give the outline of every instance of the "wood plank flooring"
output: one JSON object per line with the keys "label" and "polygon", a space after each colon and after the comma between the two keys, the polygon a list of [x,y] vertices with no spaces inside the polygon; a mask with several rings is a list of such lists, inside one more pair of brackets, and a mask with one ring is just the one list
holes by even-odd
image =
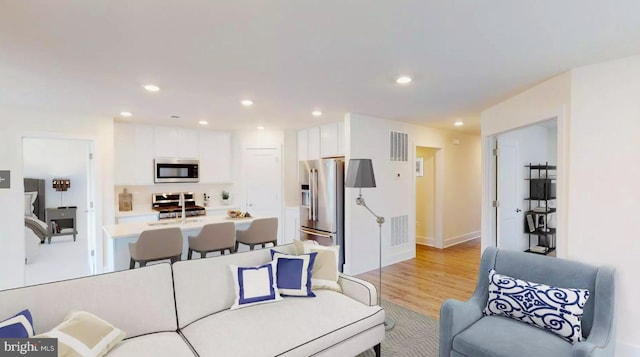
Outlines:
{"label": "wood plank flooring", "polygon": [[[480,260],[480,240],[479,238],[444,249],[438,249],[417,244],[416,258],[388,266],[383,268],[382,277],[383,284],[382,291],[382,297],[387,300],[423,314],[435,319],[439,319],[440,306],[447,299],[452,298],[465,301],[471,296],[476,285]],[[379,281],[378,269],[357,276],[368,281],[378,287]]]}

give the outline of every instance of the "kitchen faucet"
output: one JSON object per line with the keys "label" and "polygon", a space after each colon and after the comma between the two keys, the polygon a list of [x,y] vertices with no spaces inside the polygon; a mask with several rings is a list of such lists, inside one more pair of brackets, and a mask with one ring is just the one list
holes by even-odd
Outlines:
{"label": "kitchen faucet", "polygon": [[185,203],[185,197],[184,193],[180,193],[179,199],[179,203],[178,204],[181,208],[181,224],[186,224]]}

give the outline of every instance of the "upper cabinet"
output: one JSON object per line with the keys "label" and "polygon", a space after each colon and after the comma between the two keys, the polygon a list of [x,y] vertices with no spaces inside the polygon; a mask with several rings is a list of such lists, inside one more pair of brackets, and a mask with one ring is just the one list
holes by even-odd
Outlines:
{"label": "upper cabinet", "polygon": [[198,131],[195,130],[171,127],[158,126],[154,128],[154,151],[157,157],[186,158],[197,158],[198,154]]}
{"label": "upper cabinet", "polygon": [[315,160],[327,157],[344,156],[344,122],[338,122],[324,125],[320,127],[316,127],[305,129],[298,131],[298,161],[309,160]]}
{"label": "upper cabinet", "polygon": [[198,132],[198,144],[197,148],[199,152],[198,157],[200,161],[199,171],[201,183],[226,183],[231,182],[231,137],[230,133],[203,130]]}
{"label": "upper cabinet", "polygon": [[231,181],[231,134],[227,132],[220,132],[208,130],[196,130],[172,127],[146,125],[126,123],[114,123],[114,180],[116,185],[154,185],[154,169],[153,164],[154,158],[162,157],[177,158],[188,158],[200,160],[200,183],[227,183]]}
{"label": "upper cabinet", "polygon": [[115,123],[114,128],[114,181],[116,185],[148,185],[153,184],[154,135],[154,127],[147,125],[119,123]]}

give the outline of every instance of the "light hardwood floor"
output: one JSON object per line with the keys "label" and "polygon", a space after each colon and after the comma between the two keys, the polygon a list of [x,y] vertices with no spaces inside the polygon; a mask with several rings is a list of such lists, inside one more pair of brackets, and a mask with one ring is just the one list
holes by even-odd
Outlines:
{"label": "light hardwood floor", "polygon": [[[417,245],[416,258],[388,266],[383,268],[383,277],[382,298],[428,316],[435,319],[439,319],[440,306],[447,298],[454,298],[460,300],[467,300],[472,294],[476,284],[480,260],[480,240],[479,238],[442,250],[421,245]],[[378,286],[378,269],[358,276]]]}

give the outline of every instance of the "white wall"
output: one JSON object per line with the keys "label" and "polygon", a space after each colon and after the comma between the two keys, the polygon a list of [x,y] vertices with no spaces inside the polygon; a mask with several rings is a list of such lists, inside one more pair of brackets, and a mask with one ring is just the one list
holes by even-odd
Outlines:
{"label": "white wall", "polygon": [[[95,229],[98,236],[102,237],[102,225],[113,223],[113,118],[44,113],[30,109],[4,107],[3,120],[0,126],[0,168],[11,171],[12,187],[8,190],[0,190],[0,215],[2,219],[0,229],[0,289],[4,289],[24,285],[24,259],[25,255],[24,234],[24,224],[22,210],[16,208],[16,202],[23,202],[23,190],[22,137],[50,137],[82,139],[94,142],[94,171],[96,179],[95,195],[94,199],[96,211]],[[102,264],[103,257],[99,256],[97,264]]]}
{"label": "white wall", "polygon": [[[559,253],[571,259],[597,264],[612,264],[617,270],[617,313],[618,319],[616,356],[640,356],[640,307],[637,303],[640,287],[637,283],[637,273],[640,269],[640,246],[637,242],[635,221],[640,215],[640,166],[636,164],[640,155],[640,145],[637,137],[640,132],[640,106],[636,96],[640,91],[640,55],[628,58],[580,68],[551,79],[482,113],[482,133],[485,150],[489,149],[487,140],[490,135],[558,116],[558,194],[563,187],[568,192],[562,200],[565,208],[559,208],[559,230],[565,220],[563,233],[558,234],[558,246],[564,239],[567,243],[564,252],[559,248]],[[491,245],[491,240],[485,241],[491,221],[486,219],[491,209],[487,205],[489,186],[485,180],[483,194],[483,248]],[[491,170],[485,151],[483,170],[486,180]]]}
{"label": "white wall", "polygon": [[[414,125],[351,113],[345,116],[345,158],[347,163],[344,170],[348,170],[348,160],[359,158],[372,159],[377,188],[364,188],[362,193],[367,204],[377,215],[385,217],[387,221],[383,226],[382,235],[383,266],[415,257],[415,217],[414,210],[415,204],[412,197],[415,183],[414,176],[414,156],[412,130]],[[357,274],[379,268],[379,233],[375,217],[364,208],[355,204],[359,189],[345,188],[345,265],[344,269],[347,274]],[[409,158],[407,162],[390,161],[389,142],[389,131],[397,131],[409,134]],[[409,214],[409,243],[392,247],[390,237],[390,217]]]}
{"label": "white wall", "polygon": [[640,102],[637,97],[640,92],[640,55],[628,58],[572,70],[571,130],[568,232],[569,238],[569,258],[599,264],[610,264],[617,268],[618,318],[618,339],[620,347],[616,355],[622,356],[633,351],[635,356],[640,356],[640,314],[638,274],[640,270],[640,245],[638,238],[636,221],[640,215],[640,157]]}
{"label": "white wall", "polygon": [[284,131],[283,156],[283,186],[284,206],[299,206],[300,202],[300,190],[298,184],[298,171],[297,148],[297,131],[294,130]]}

